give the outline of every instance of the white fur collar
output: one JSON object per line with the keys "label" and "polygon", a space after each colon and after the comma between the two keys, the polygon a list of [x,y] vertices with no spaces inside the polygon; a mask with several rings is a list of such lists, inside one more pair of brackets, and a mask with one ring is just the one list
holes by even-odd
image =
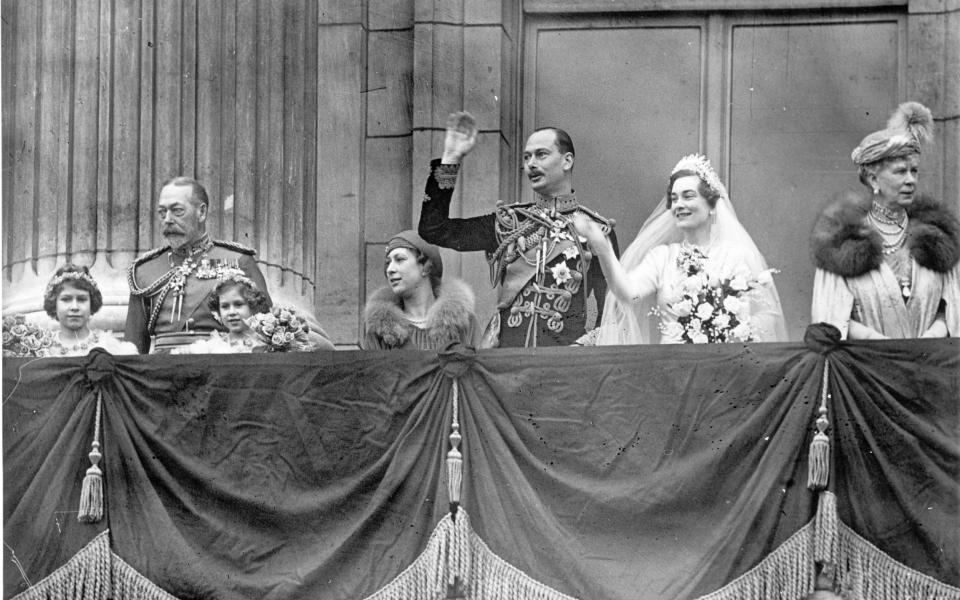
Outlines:
{"label": "white fur collar", "polygon": [[[438,343],[450,340],[462,340],[470,332],[471,320],[474,312],[475,298],[471,289],[465,282],[456,278],[448,277],[443,279],[435,302],[428,311],[425,329],[433,341]],[[365,310],[365,329],[383,341],[384,345],[391,347],[401,347],[408,341],[415,326],[404,316],[399,298],[395,295],[389,286],[384,286],[373,293],[367,303]]]}

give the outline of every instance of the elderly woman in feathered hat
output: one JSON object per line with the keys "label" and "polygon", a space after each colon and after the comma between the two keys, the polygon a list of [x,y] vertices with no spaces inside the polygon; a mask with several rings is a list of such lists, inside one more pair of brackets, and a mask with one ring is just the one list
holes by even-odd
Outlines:
{"label": "elderly woman in feathered hat", "polygon": [[397,233],[387,244],[384,271],[388,284],[374,292],[365,309],[365,331],[364,349],[439,349],[454,341],[471,346],[477,327],[477,322],[474,312],[474,293],[464,281],[451,277],[443,278],[443,267],[439,250],[426,242],[413,230]]}
{"label": "elderly woman in feathered hat", "polygon": [[957,277],[957,264],[960,257],[960,220],[932,198],[919,195],[917,188],[921,145],[930,140],[931,112],[918,102],[907,102],[899,106],[884,129],[870,134],[853,150],[852,157],[868,194],[846,193],[825,208],[815,224],[812,242],[816,272],[812,304],[812,321],[834,324],[848,339],[943,337],[960,333],[960,281]]}

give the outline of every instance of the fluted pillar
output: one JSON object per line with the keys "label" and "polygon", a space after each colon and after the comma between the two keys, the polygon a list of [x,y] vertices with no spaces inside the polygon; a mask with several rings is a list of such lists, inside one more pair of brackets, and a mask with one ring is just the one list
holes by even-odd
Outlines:
{"label": "fluted pillar", "polygon": [[[521,140],[517,127],[518,64],[520,3],[509,0],[415,0],[413,75],[413,224],[419,220],[420,202],[430,160],[442,153],[446,119],[452,111],[467,110],[477,118],[479,130],[477,145],[464,161],[451,207],[451,216],[464,217],[493,212],[498,200],[515,201]],[[495,313],[496,297],[487,276],[488,267],[481,253],[461,253],[443,250],[444,272],[464,277],[477,294],[477,315],[484,321]]]}
{"label": "fluted pillar", "polygon": [[274,300],[293,305],[314,322],[316,224],[316,3],[309,0],[210,2],[194,0],[166,0],[162,2],[38,0],[34,2],[3,1],[3,42],[3,256],[4,314],[27,313],[44,322],[41,293],[56,267],[68,261],[89,266],[104,293],[104,306],[92,323],[97,327],[122,331],[127,299],[126,269],[137,255],[161,244],[154,208],[161,181],[176,175],[191,175],[205,185],[211,202],[208,229],[212,237],[233,240],[255,248]]}

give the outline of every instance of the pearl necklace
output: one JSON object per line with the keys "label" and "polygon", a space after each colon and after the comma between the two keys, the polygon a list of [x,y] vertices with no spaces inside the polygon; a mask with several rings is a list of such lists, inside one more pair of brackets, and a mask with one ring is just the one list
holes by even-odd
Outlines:
{"label": "pearl necklace", "polygon": [[427,319],[426,317],[419,319],[414,319],[408,316],[407,320],[416,327],[422,329],[426,325]]}
{"label": "pearl necklace", "polygon": [[889,255],[895,253],[903,247],[907,239],[906,230],[904,230],[898,235],[897,239],[892,242],[888,242],[884,239],[881,246],[883,246],[882,253],[885,255]]}
{"label": "pearl necklace", "polygon": [[877,220],[886,224],[897,225],[906,222],[907,215],[905,209],[890,209],[883,206],[879,203],[873,200],[870,212]]}
{"label": "pearl necklace", "polygon": [[[873,227],[883,236],[882,247],[883,255],[890,255],[900,250],[905,244],[907,237],[908,216],[905,210],[893,210],[885,207],[874,200],[868,215]],[[893,229],[883,227],[893,225]]]}
{"label": "pearl necklace", "polygon": [[57,338],[60,354],[65,356],[78,351],[86,351],[98,343],[99,339],[98,335],[91,330],[84,339],[80,340],[78,339],[75,343],[68,345],[63,342],[62,337],[62,330]]}

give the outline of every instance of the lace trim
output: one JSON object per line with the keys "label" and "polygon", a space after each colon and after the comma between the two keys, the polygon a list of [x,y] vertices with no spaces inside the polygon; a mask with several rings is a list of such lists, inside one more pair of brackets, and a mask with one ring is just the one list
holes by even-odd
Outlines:
{"label": "lace trim", "polygon": [[450,189],[454,189],[460,167],[460,164],[439,164],[434,168],[433,177],[437,182],[439,189],[443,190]]}

